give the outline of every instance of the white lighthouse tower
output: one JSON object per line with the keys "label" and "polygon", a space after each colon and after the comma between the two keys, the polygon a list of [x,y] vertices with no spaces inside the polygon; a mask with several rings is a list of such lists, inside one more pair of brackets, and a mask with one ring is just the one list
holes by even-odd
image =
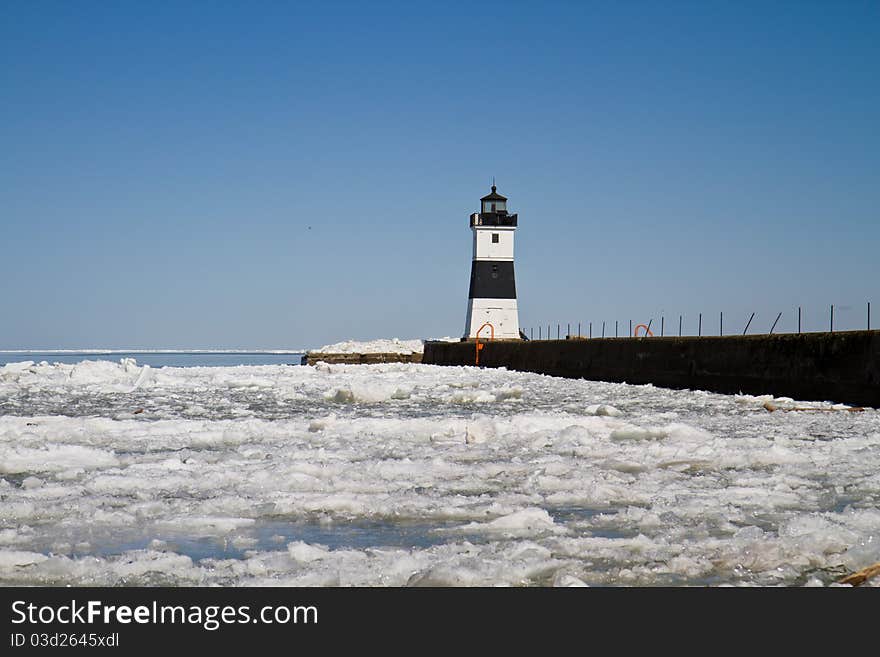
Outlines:
{"label": "white lighthouse tower", "polygon": [[470,225],[473,232],[473,257],[470,282],[469,298],[464,339],[477,337],[478,330],[481,338],[488,338],[492,332],[489,328],[479,329],[487,322],[493,326],[495,339],[520,339],[514,272],[514,235],[517,224],[517,214],[508,214],[506,206],[507,199],[496,191],[494,183],[491,188],[491,193],[481,198],[481,212],[470,214]]}

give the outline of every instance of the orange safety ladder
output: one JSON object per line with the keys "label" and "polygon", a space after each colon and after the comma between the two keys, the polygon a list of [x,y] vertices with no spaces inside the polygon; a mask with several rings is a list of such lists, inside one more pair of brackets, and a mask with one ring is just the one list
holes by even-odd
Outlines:
{"label": "orange safety ladder", "polygon": [[494,327],[491,323],[487,322],[480,327],[476,333],[476,346],[475,365],[479,366],[479,358],[480,352],[483,348],[484,344],[480,343],[480,334],[482,330],[488,326],[491,332],[489,340],[494,340]]}

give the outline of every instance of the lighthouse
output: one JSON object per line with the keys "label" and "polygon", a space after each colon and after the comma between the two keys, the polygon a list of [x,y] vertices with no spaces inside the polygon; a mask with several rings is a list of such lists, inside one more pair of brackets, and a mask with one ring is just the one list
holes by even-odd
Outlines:
{"label": "lighthouse", "polygon": [[487,323],[491,324],[496,339],[520,339],[514,272],[514,235],[517,225],[517,214],[509,214],[506,207],[507,199],[498,193],[493,183],[490,193],[480,199],[481,207],[479,212],[470,215],[470,224],[473,234],[473,255],[470,282],[469,297],[464,339],[480,337],[489,337],[492,331],[488,327],[479,331]]}

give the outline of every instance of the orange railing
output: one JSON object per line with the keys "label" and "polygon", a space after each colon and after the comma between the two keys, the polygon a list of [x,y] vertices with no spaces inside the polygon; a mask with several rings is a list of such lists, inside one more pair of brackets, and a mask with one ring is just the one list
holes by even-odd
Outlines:
{"label": "orange railing", "polygon": [[480,343],[480,334],[484,328],[489,327],[491,332],[490,335],[489,340],[494,340],[494,327],[491,323],[487,322],[480,327],[476,333],[476,346],[475,365],[479,365],[479,358],[480,352],[483,348],[484,344]]}

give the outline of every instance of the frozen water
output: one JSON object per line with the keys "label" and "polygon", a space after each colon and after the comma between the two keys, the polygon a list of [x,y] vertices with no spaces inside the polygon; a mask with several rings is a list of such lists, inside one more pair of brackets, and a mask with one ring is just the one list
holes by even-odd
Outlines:
{"label": "frozen water", "polygon": [[53,350],[35,351],[31,350],[5,351],[0,350],[0,366],[7,364],[20,364],[25,361],[75,364],[85,359],[96,360],[114,360],[126,357],[135,358],[140,363],[158,367],[167,366],[186,367],[195,365],[210,366],[265,365],[299,363],[304,350],[214,350],[210,351],[198,350],[130,350],[86,349],[84,350]]}
{"label": "frozen water", "polygon": [[770,412],[764,407],[834,409],[831,404],[573,380],[503,370],[406,364],[149,368],[126,357],[121,362],[85,361],[74,364],[15,363],[0,367],[0,585],[230,585],[828,585],[847,572],[880,561],[880,411]]}
{"label": "frozen water", "polygon": [[397,338],[391,339],[382,339],[370,341],[358,341],[350,340],[332,344],[311,350],[312,353],[401,353],[406,354],[423,352],[423,340],[419,339],[407,340],[401,340]]}
{"label": "frozen water", "polygon": [[[423,352],[425,340],[419,339],[403,340],[392,338],[367,341],[348,340],[328,345],[315,349],[310,350],[311,353],[397,353],[406,354]],[[458,342],[460,338],[445,337],[439,338],[429,338],[428,340],[435,341]]]}

